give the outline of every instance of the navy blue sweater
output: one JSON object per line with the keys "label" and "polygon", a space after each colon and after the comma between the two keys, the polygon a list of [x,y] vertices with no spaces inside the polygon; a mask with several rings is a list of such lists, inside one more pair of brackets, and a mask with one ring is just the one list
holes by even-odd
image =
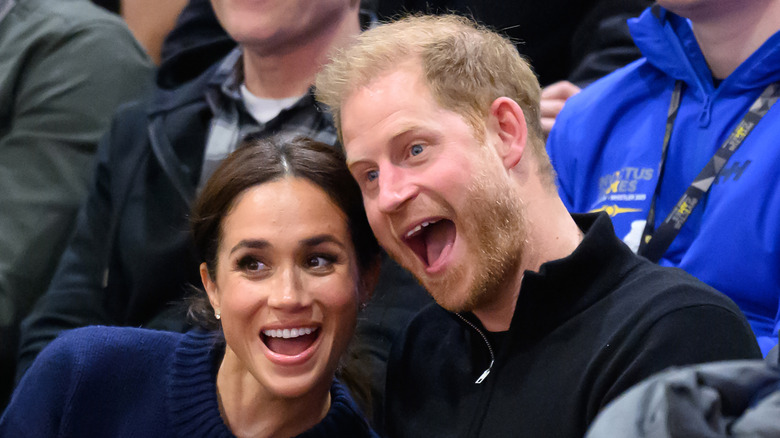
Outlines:
{"label": "navy blue sweater", "polygon": [[[122,437],[233,437],[221,417],[217,404],[216,374],[223,347],[214,333],[195,331],[182,334],[133,328],[87,327],[66,332],[42,352],[20,383],[0,421],[0,437],[84,437],[89,436]],[[331,389],[331,407],[326,417],[317,425],[299,436],[304,437],[375,437],[344,386],[335,381]]]}

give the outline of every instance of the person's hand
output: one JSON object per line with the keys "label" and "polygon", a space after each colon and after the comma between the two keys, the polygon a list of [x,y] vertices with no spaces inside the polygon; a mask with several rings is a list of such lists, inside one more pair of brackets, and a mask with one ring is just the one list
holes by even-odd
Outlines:
{"label": "person's hand", "polygon": [[567,99],[581,91],[579,87],[568,81],[560,81],[547,86],[542,89],[540,106],[541,112],[541,123],[545,136],[549,134],[557,116],[563,107]]}

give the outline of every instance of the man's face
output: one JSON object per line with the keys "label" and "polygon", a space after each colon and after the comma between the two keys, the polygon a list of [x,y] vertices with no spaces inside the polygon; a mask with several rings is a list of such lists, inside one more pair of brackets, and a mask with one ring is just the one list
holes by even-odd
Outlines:
{"label": "man's face", "polygon": [[381,245],[401,264],[416,276],[441,306],[452,311],[478,310],[489,307],[500,299],[498,289],[518,267],[524,238],[521,204],[511,185],[509,175],[492,143],[498,137],[488,129],[483,142],[476,137],[472,128],[460,115],[439,106],[421,79],[419,66],[409,63],[374,79],[368,86],[358,89],[345,100],[341,112],[343,138],[350,170],[361,188],[369,222]]}
{"label": "man's face", "polygon": [[301,44],[302,41],[310,41],[329,29],[332,24],[343,19],[344,15],[351,12],[357,17],[357,2],[353,0],[285,0],[211,0],[212,6],[219,21],[228,34],[243,46],[266,53],[282,53],[289,47]]}

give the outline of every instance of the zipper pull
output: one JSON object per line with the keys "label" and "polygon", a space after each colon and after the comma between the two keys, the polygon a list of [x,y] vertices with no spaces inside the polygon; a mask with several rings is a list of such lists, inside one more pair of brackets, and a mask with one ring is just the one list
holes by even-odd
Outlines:
{"label": "zipper pull", "polygon": [[489,366],[479,377],[475,382],[475,384],[481,384],[489,374],[492,368],[494,361],[495,360],[491,360],[491,362]]}

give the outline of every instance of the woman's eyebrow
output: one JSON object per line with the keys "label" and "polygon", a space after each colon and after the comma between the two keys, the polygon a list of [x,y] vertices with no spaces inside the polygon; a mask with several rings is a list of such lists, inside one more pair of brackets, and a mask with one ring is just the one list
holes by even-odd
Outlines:
{"label": "woman's eyebrow", "polygon": [[300,244],[304,246],[313,247],[323,243],[331,243],[335,244],[343,249],[346,249],[345,245],[341,241],[331,234],[321,234],[312,237],[301,240]]}
{"label": "woman's eyebrow", "polygon": [[244,248],[258,249],[262,249],[272,246],[267,240],[257,239],[245,239],[247,240],[242,240],[238,243],[231,249],[229,254],[232,254],[238,250]]}

